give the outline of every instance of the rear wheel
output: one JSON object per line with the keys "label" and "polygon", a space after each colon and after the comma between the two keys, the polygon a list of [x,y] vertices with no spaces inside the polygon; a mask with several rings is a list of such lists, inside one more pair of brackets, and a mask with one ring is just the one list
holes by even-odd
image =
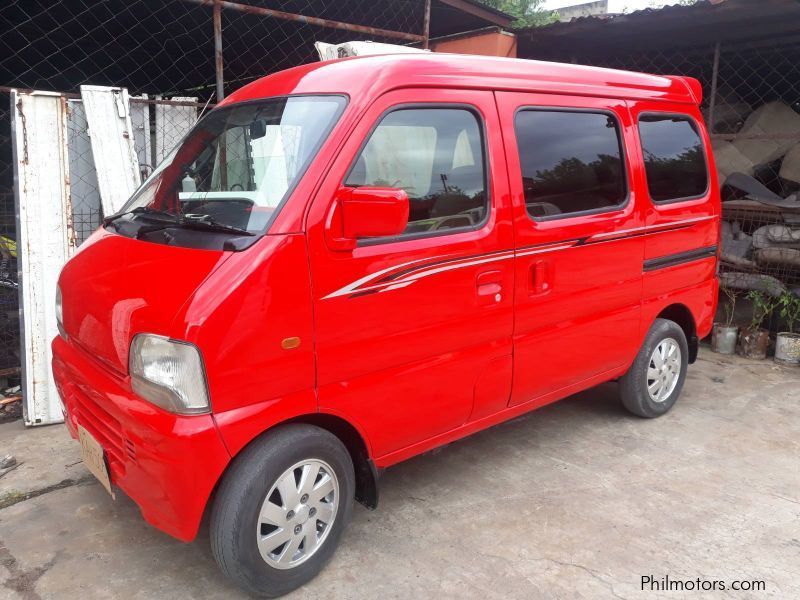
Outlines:
{"label": "rear wheel", "polygon": [[212,510],[210,532],[213,554],[223,572],[250,593],[264,597],[276,597],[290,592],[315,577],[332,556],[352,511],[355,483],[352,461],[344,445],[332,434],[318,427],[296,424],[278,428],[255,441],[237,457],[221,483]]}
{"label": "rear wheel", "polygon": [[649,331],[639,352],[629,370],[620,380],[620,388],[623,405],[632,413],[645,418],[652,418],[660,416],[668,412],[677,400],[682,390],[688,364],[688,344],[682,328],[674,322],[666,319],[656,319]]}

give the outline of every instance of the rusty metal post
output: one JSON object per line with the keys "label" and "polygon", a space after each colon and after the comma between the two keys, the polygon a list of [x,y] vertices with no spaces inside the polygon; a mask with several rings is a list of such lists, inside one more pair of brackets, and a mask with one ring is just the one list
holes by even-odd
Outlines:
{"label": "rusty metal post", "polygon": [[216,90],[217,102],[221,102],[224,98],[223,58],[222,41],[222,24],[221,15],[222,5],[220,0],[215,0],[213,7],[213,17],[214,39],[215,58]]}
{"label": "rusty metal post", "polygon": [[309,25],[339,29],[373,36],[400,39],[412,42],[423,42],[423,36],[409,33],[372,27],[308,16],[232,2],[228,0],[183,0],[191,3],[201,5],[213,5],[220,4],[222,8],[237,11],[246,14],[256,15],[297,22]]}
{"label": "rusty metal post", "polygon": [[423,49],[429,49],[429,42],[430,22],[431,0],[425,0],[424,16],[423,27]]}
{"label": "rusty metal post", "polygon": [[718,77],[721,42],[717,42],[714,48],[714,52],[712,74],[711,87],[709,103],[709,122],[708,126],[710,135],[714,135],[714,123],[717,91],[718,87]]}
{"label": "rusty metal post", "polygon": [[[224,99],[223,55],[222,38],[222,21],[221,17],[222,3],[218,0],[214,0],[213,11],[214,40],[215,54],[216,94],[218,103]],[[224,133],[220,140],[219,154],[220,162],[220,184],[223,190],[228,190],[227,163],[227,134]]]}

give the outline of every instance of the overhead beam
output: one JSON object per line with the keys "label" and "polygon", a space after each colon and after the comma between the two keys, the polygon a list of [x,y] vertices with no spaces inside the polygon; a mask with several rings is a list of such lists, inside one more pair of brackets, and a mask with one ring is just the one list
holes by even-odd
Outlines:
{"label": "overhead beam", "polygon": [[503,27],[509,26],[514,21],[513,17],[508,16],[504,16],[495,11],[481,6],[475,3],[464,0],[438,0],[439,2]]}
{"label": "overhead beam", "polygon": [[220,9],[233,10],[243,13],[291,21],[322,27],[338,29],[365,34],[372,36],[399,39],[414,42],[424,42],[424,36],[415,34],[366,26],[297,14],[232,2],[225,0],[183,0],[195,4],[213,7],[217,4]]}

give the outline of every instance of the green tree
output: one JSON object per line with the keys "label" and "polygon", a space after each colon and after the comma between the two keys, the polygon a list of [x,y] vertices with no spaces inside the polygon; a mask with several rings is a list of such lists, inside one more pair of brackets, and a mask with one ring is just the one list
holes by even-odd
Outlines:
{"label": "green tree", "polygon": [[545,0],[480,0],[485,4],[515,17],[516,19],[512,24],[513,28],[518,28],[545,25],[559,20],[556,12],[543,9],[541,6]]}

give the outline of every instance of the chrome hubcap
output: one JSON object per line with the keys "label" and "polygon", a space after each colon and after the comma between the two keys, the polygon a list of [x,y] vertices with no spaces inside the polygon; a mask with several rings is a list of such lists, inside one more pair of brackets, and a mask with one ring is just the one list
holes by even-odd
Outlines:
{"label": "chrome hubcap", "polygon": [[655,402],[660,403],[666,401],[673,392],[679,380],[681,369],[681,352],[678,344],[673,338],[666,338],[659,343],[651,355],[647,372],[647,387],[650,398]]}
{"label": "chrome hubcap", "polygon": [[270,566],[280,569],[292,568],[304,562],[316,552],[325,540],[336,517],[339,497],[339,484],[333,469],[323,461],[311,459],[296,464],[285,471],[271,488],[262,505],[257,524],[257,543],[261,556]]}

